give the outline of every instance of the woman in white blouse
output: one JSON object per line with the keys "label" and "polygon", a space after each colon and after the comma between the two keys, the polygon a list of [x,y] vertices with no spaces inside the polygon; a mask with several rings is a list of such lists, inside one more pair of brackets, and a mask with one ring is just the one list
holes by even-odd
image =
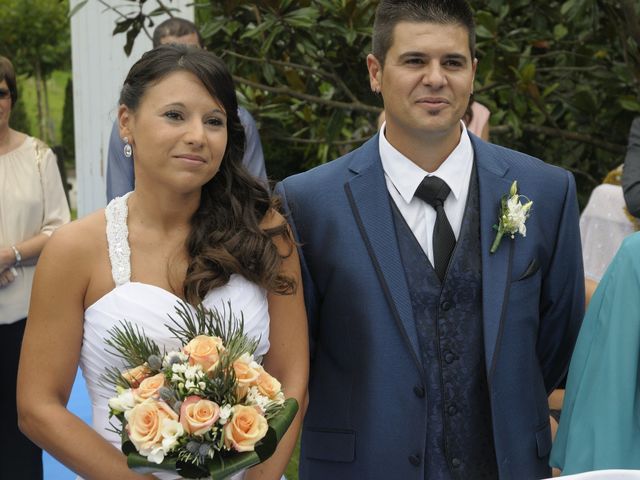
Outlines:
{"label": "woman in white blouse", "polygon": [[0,430],[0,462],[3,478],[19,478],[42,479],[41,450],[20,433],[17,424],[16,393],[16,379],[20,349],[27,316],[35,265],[41,251],[54,230],[71,219],[54,153],[42,141],[9,128],[9,118],[18,96],[15,72],[11,63],[7,58],[0,56],[0,382],[0,417],[2,426]]}

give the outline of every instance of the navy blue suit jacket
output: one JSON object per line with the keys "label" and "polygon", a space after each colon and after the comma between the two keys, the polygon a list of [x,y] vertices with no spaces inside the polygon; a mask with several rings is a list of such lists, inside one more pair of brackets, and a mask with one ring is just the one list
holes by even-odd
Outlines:
{"label": "navy blue suit jacket", "polygon": [[[332,162],[284,180],[276,188],[290,214],[289,219],[299,244],[310,333],[312,359],[308,408],[304,423],[300,464],[301,479],[424,479],[424,455],[428,428],[426,410],[428,400],[418,391],[424,377],[412,308],[397,241],[376,135],[361,147]],[[472,138],[479,183],[483,296],[483,334],[496,454],[501,479],[541,478],[549,475],[548,457],[551,446],[547,398],[565,374],[584,311],[584,285],[575,184],[571,174],[532,157]],[[490,254],[501,197],[508,192],[513,181],[518,180],[518,191],[534,202],[525,237],[504,238],[496,253]],[[416,462],[415,453],[421,454],[422,462]]]}

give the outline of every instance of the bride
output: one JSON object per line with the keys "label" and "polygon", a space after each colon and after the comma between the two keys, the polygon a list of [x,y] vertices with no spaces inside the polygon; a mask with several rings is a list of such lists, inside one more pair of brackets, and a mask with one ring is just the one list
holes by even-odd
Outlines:
{"label": "bride", "polygon": [[[126,479],[157,478],[129,470],[115,434],[109,431],[107,396],[114,395],[99,383],[106,366],[117,365],[118,360],[105,350],[106,331],[125,319],[142,327],[147,335],[168,349],[176,347],[175,341],[164,327],[178,300],[218,308],[230,301],[233,311],[243,313],[247,333],[261,340],[256,355],[263,356],[263,367],[280,380],[287,397],[295,397],[302,408],[271,459],[247,471],[244,478],[277,479],[284,471],[298,436],[306,399],[308,368],[307,330],[297,252],[283,217],[277,212],[274,198],[241,167],[244,139],[233,82],[225,65],[214,55],[203,50],[172,45],[159,47],[145,54],[130,70],[120,95],[119,124],[127,155],[135,157],[135,191],[113,200],[106,208],[56,231],[39,260],[23,346],[18,381],[18,403],[20,427],[25,434],[85,479]],[[93,429],[65,409],[78,364],[82,369],[92,401]]]}

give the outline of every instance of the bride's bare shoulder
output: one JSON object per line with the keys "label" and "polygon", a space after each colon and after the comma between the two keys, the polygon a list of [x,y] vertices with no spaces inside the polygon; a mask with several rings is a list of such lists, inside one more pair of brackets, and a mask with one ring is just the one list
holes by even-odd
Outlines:
{"label": "bride's bare shoulder", "polygon": [[45,247],[45,251],[49,250],[55,252],[57,257],[70,258],[91,258],[95,253],[97,249],[106,244],[106,233],[105,235],[106,222],[103,208],[80,219],[71,222],[57,229],[52,235]]}

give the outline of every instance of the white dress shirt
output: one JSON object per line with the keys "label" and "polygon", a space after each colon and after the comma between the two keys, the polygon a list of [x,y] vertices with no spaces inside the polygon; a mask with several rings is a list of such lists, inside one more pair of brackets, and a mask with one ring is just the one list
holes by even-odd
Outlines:
{"label": "white dress shirt", "polygon": [[419,185],[426,176],[435,176],[445,181],[452,191],[444,202],[444,209],[457,241],[459,236],[468,194],[470,178],[473,166],[474,153],[469,136],[463,122],[460,121],[462,130],[459,143],[435,172],[427,172],[403,155],[388,142],[384,134],[386,125],[382,126],[379,138],[379,150],[388,191],[395,203],[432,265],[434,261],[432,239],[436,215],[435,209],[414,195]]}

